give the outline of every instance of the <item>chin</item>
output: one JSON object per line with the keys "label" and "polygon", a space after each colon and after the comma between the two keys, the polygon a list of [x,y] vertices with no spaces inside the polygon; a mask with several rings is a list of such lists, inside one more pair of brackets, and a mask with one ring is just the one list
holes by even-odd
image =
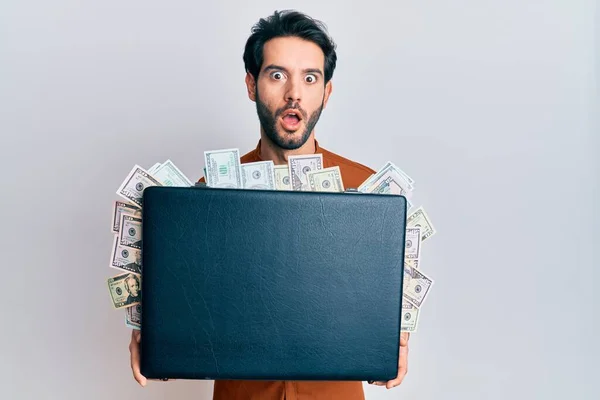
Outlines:
{"label": "chin", "polygon": [[299,148],[307,142],[308,136],[302,135],[302,130],[298,130],[293,132],[285,131],[281,132],[278,132],[277,139],[275,142],[276,145],[284,149],[289,150],[295,150]]}

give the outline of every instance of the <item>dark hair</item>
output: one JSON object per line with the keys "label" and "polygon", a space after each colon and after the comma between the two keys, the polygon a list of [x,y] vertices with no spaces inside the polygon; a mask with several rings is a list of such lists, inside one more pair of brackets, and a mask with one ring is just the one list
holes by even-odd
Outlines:
{"label": "dark hair", "polygon": [[332,39],[328,36],[326,27],[323,23],[308,16],[300,12],[292,10],[287,10],[283,11],[276,11],[270,16],[266,18],[262,18],[252,27],[251,34],[246,43],[243,58],[246,72],[250,72],[257,80],[263,61],[263,49],[266,42],[274,38],[281,37],[296,37],[311,41],[318,45],[323,51],[325,58],[324,72],[325,84],[331,79],[336,66],[337,58],[335,48],[336,46]]}

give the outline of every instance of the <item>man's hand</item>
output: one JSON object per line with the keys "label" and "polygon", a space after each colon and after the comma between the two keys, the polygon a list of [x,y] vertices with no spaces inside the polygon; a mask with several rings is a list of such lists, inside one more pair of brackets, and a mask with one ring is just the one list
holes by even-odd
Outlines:
{"label": "man's hand", "polygon": [[147,379],[141,374],[140,369],[140,348],[141,332],[140,330],[132,329],[131,341],[129,346],[131,366],[134,378],[142,387],[145,387],[147,383]]}
{"label": "man's hand", "polygon": [[[132,329],[132,335],[130,345],[129,344],[131,366],[133,375],[135,379],[142,387],[146,386],[148,379],[141,374],[140,369],[140,350],[141,332],[140,330]],[[161,379],[161,381],[167,381],[174,380],[176,379]],[[156,381],[159,379],[150,379]]]}
{"label": "man's hand", "polygon": [[400,347],[398,367],[398,374],[396,378],[392,380],[386,382],[380,381],[373,382],[374,385],[381,386],[386,386],[387,389],[390,389],[399,385],[400,385],[404,378],[407,373],[408,355],[408,344],[409,332],[402,332],[400,338]]}

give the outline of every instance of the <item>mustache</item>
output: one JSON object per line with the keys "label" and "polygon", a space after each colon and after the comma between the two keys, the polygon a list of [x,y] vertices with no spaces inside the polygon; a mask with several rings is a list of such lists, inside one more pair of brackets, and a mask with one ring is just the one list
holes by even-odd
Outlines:
{"label": "mustache", "polygon": [[294,110],[301,114],[304,120],[308,119],[308,115],[306,111],[300,107],[298,103],[290,103],[284,107],[277,109],[275,113],[275,117],[278,117],[283,113],[288,110]]}

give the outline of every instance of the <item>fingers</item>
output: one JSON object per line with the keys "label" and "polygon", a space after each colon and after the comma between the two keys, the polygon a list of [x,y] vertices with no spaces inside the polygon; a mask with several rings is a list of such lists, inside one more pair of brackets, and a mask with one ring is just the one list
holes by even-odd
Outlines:
{"label": "fingers", "polygon": [[387,382],[385,381],[368,381],[368,385],[369,384],[377,386],[386,386]]}
{"label": "fingers", "polygon": [[140,369],[140,348],[141,332],[137,330],[132,330],[132,338],[129,346],[131,367],[134,378],[142,387],[145,387],[147,383],[147,379],[141,374]]}
{"label": "fingers", "polygon": [[387,389],[391,389],[401,384],[405,374],[399,374],[399,376],[395,379],[387,382],[385,385]]}
{"label": "fingers", "polygon": [[396,378],[392,380],[386,382],[380,381],[370,381],[367,383],[379,386],[384,386],[388,389],[391,389],[401,384],[407,373],[408,361],[408,334],[404,335],[404,332],[400,338],[400,349],[398,363],[398,374]]}
{"label": "fingers", "polygon": [[408,346],[409,334],[409,332],[402,332],[400,338],[400,346]]}
{"label": "fingers", "polygon": [[141,340],[141,331],[136,329],[132,329],[132,338],[135,338],[136,342],[139,344]]}
{"label": "fingers", "polygon": [[407,373],[408,365],[408,340],[406,336],[401,336],[400,345],[400,349],[398,365],[398,376],[393,380],[386,382],[386,388],[389,389],[393,388],[401,384],[403,380]]}
{"label": "fingers", "polygon": [[140,351],[139,347],[141,340],[141,331],[133,329],[132,332],[132,337],[131,342],[129,347],[131,355],[131,365],[132,371],[134,378],[142,387],[146,386],[148,380],[155,381],[170,381],[176,379],[169,379],[165,378],[161,379],[148,379],[141,374],[140,367]]}

